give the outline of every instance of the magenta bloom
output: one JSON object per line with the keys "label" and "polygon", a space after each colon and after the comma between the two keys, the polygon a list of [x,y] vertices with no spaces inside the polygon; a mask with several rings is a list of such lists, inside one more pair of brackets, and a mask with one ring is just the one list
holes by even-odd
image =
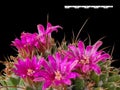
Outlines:
{"label": "magenta bloom", "polygon": [[[38,34],[39,35],[38,38],[40,42],[40,44],[38,43],[38,45],[36,45],[37,48],[40,48],[41,45],[42,49],[48,49],[49,47],[51,47],[52,44],[52,38],[51,38],[51,34],[53,31],[56,31],[57,32],[58,31],[57,29],[60,28],[62,29],[62,27],[58,25],[54,26],[51,25],[51,23],[48,22],[47,24],[46,31],[43,25],[39,24],[37,25],[37,28],[38,28]],[[40,45],[40,44],[42,44]]]}
{"label": "magenta bloom", "polygon": [[24,31],[21,35],[20,39],[16,38],[14,41],[13,40],[11,45],[16,47],[18,49],[18,53],[23,57],[25,58],[28,57],[32,57],[32,53],[33,55],[35,51],[34,48],[35,50],[35,45],[37,41],[37,33],[32,33],[34,34],[28,33],[24,33]]}
{"label": "magenta bloom", "polygon": [[39,35],[41,36],[46,35],[44,36],[48,35],[46,36],[51,37],[51,33],[54,31],[58,32],[56,31],[59,31],[56,29],[61,28],[62,30],[62,27],[58,25],[54,26],[52,26],[52,24],[48,22],[47,24],[46,31],[43,25],[39,24],[37,26]]}
{"label": "magenta bloom", "polygon": [[79,69],[82,73],[86,73],[91,71],[92,70],[96,72],[98,74],[100,74],[101,71],[99,66],[98,63],[98,62],[102,61],[106,61],[105,60],[110,58],[110,55],[101,50],[97,51],[100,46],[102,45],[102,41],[97,41],[93,46],[89,45],[85,48],[85,46],[83,42],[81,41],[79,41],[77,47],[74,45],[69,45],[68,47],[69,49],[66,53],[67,57],[68,55],[70,59],[79,60],[79,64],[78,62],[77,67],[79,67]]}
{"label": "magenta bloom", "polygon": [[[68,61],[67,57],[63,57],[60,53],[56,53],[55,56],[48,56],[48,63],[47,61],[43,61],[42,64],[44,68],[45,69],[40,71],[36,74],[36,78],[35,81],[42,81],[43,79],[44,78],[43,89],[41,90],[47,90],[45,89],[51,86],[54,87],[58,87],[64,85],[71,85],[71,80],[69,79],[73,79],[76,78],[77,74],[78,73],[72,72],[73,69],[76,65],[78,61],[79,60],[72,61]],[[41,78],[42,76],[43,78]]]}
{"label": "magenta bloom", "polygon": [[24,46],[32,46],[30,47],[35,46],[37,38],[37,33],[32,33],[34,34],[30,33],[24,33],[24,31],[21,35],[21,41]]}
{"label": "magenta bloom", "polygon": [[24,33],[24,31],[21,35],[20,39],[16,38],[14,41],[13,40],[11,45],[16,47],[18,51],[18,52],[21,56],[25,58],[28,57],[32,57],[35,53],[37,48],[38,52],[46,52],[44,51],[48,49],[52,46],[53,42],[53,41],[51,37],[51,33],[54,31],[57,31],[57,28],[63,28],[58,25],[56,26],[52,26],[49,22],[47,25],[46,31],[43,26],[44,25],[39,24],[38,26],[37,24],[38,32],[39,33],[32,33],[34,34],[30,33]]}
{"label": "magenta bloom", "polygon": [[41,61],[45,60],[43,59],[45,58],[40,58],[38,61],[37,57],[34,56],[32,59],[26,58],[25,60],[19,59],[17,64],[15,64],[15,68],[16,67],[14,70],[15,74],[19,76],[21,76],[19,77],[26,79],[24,78],[28,78],[32,80],[34,79],[34,77],[35,73],[39,71],[41,67]]}

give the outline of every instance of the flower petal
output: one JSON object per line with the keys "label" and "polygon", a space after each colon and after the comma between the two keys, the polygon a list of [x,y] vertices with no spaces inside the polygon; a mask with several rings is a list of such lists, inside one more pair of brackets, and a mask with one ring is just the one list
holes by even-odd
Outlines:
{"label": "flower petal", "polygon": [[51,84],[51,82],[47,82],[47,81],[43,83],[42,90],[46,90],[47,87],[48,89]]}
{"label": "flower petal", "polygon": [[98,41],[93,45],[92,49],[91,54],[94,54],[102,44],[102,41]]}
{"label": "flower petal", "polygon": [[41,82],[45,80],[43,77],[37,77],[39,78],[35,78],[33,81],[37,82]]}
{"label": "flower petal", "polygon": [[71,80],[69,79],[64,79],[63,82],[67,85],[71,85]]}
{"label": "flower petal", "polygon": [[78,50],[77,49],[74,45],[69,45],[68,47],[73,53],[76,58],[79,54]]}
{"label": "flower petal", "polygon": [[70,74],[66,77],[70,79],[75,78],[81,75],[79,75],[79,74],[75,72],[70,72],[72,73],[68,73]]}
{"label": "flower petal", "polygon": [[100,61],[105,61],[105,59],[109,59],[110,57],[110,55],[106,53],[104,54],[103,54],[98,58],[96,59],[95,63],[99,62]]}
{"label": "flower petal", "polygon": [[57,67],[56,65],[55,58],[54,60],[53,56],[49,55],[48,57],[49,63],[50,61],[51,69],[52,67],[55,72]]}
{"label": "flower petal", "polygon": [[92,68],[96,73],[97,74],[99,75],[101,72],[101,71],[100,67],[96,64],[90,66],[92,67]]}
{"label": "flower petal", "polygon": [[48,22],[47,25],[47,27],[46,34],[53,33],[51,32],[56,31],[57,33],[57,28],[61,28],[62,30],[62,27],[58,25],[54,26],[52,26],[52,24]]}
{"label": "flower petal", "polygon": [[37,72],[34,74],[36,80],[38,79],[36,78],[42,77],[47,80],[48,78],[49,80],[49,73],[48,72],[44,70],[41,70]]}
{"label": "flower petal", "polygon": [[78,61],[79,60],[75,60],[74,62],[73,60],[73,64],[72,62],[70,66],[70,71],[77,65]]}
{"label": "flower petal", "polygon": [[39,24],[38,23],[37,27],[39,35],[43,35],[45,33],[45,29],[43,25]]}
{"label": "flower petal", "polygon": [[62,57],[60,53],[56,53],[55,56],[56,63],[58,71],[59,69],[60,71],[60,64],[62,61]]}
{"label": "flower petal", "polygon": [[58,32],[56,31],[58,31],[57,28],[61,28],[62,30],[62,27],[58,25],[54,26],[52,26],[52,24],[48,22],[47,25],[46,34],[50,37],[51,37],[51,33],[54,31]]}
{"label": "flower petal", "polygon": [[83,65],[82,67],[82,71],[85,73],[89,71],[90,70],[90,66],[88,65]]}
{"label": "flower petal", "polygon": [[92,49],[92,45],[91,47],[90,45],[86,47],[85,54],[88,56],[90,56],[90,53]]}
{"label": "flower petal", "polygon": [[85,47],[83,42],[81,41],[78,42],[78,47],[80,51],[81,54],[83,54],[85,50]]}
{"label": "flower petal", "polygon": [[51,72],[51,68],[49,64],[48,64],[46,60],[43,60],[45,61],[41,61],[43,62],[41,63],[45,69],[46,70],[49,72]]}
{"label": "flower petal", "polygon": [[49,21],[47,24],[47,28],[52,27],[52,25]]}

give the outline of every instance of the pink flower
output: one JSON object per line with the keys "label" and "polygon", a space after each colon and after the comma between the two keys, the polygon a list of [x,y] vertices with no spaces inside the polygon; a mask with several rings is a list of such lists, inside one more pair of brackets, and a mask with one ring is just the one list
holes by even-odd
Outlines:
{"label": "pink flower", "polygon": [[44,58],[40,58],[38,61],[37,57],[34,56],[32,59],[28,58],[24,59],[26,60],[19,59],[17,64],[15,64],[16,69],[15,67],[14,70],[12,71],[14,71],[16,75],[21,76],[19,77],[26,79],[24,78],[29,78],[31,80],[35,79],[34,78],[35,73],[36,73],[40,70],[41,66],[41,61],[45,59]]}
{"label": "pink flower", "polygon": [[[73,61],[69,61],[69,63],[67,57],[63,57],[60,53],[56,53],[55,56],[53,56],[49,55],[48,58],[48,63],[47,61],[43,61],[42,64],[44,68],[45,69],[40,71],[36,74],[36,78],[35,81],[40,81],[44,79],[43,89],[41,90],[47,90],[45,89],[51,86],[54,87],[58,87],[64,85],[71,85],[71,80],[69,79],[73,79],[76,78],[77,74],[78,73],[72,72],[73,69],[76,65],[78,61],[78,60]],[[42,77],[44,78],[41,78]]]}
{"label": "pink flower", "polygon": [[30,33],[24,33],[24,31],[21,35],[20,39],[16,38],[14,41],[13,40],[11,45],[16,47],[18,51],[18,52],[21,56],[25,58],[28,57],[33,57],[31,56],[35,55],[36,51],[41,52],[39,53],[43,52],[42,53],[46,51],[44,50],[50,49],[50,48],[52,45],[54,40],[51,38],[51,34],[53,31],[57,31],[58,28],[62,28],[62,27],[58,25],[54,26],[52,26],[49,22],[47,25],[46,31],[43,26],[44,25],[39,24],[38,26],[37,24],[38,32],[39,33],[32,33],[34,34]]}
{"label": "pink flower", "polygon": [[41,36],[46,35],[44,36],[48,35],[46,36],[51,37],[51,33],[54,31],[58,32],[56,31],[58,31],[57,28],[61,28],[62,30],[62,27],[58,25],[54,26],[52,26],[52,24],[48,22],[47,25],[46,31],[43,25],[39,24],[37,26],[39,35]]}
{"label": "pink flower", "polygon": [[91,71],[92,70],[96,72],[98,74],[102,73],[101,72],[100,67],[99,68],[98,62],[102,61],[106,61],[105,60],[110,58],[110,55],[109,54],[104,52],[105,51],[99,50],[98,52],[98,48],[102,45],[102,41],[97,41],[93,46],[89,45],[85,48],[85,46],[83,42],[81,41],[79,41],[77,47],[74,45],[69,45],[68,47],[69,49],[66,53],[67,57],[68,55],[70,59],[79,60],[79,64],[78,62],[77,67],[79,67],[79,70],[83,73],[87,73]]}
{"label": "pink flower", "polygon": [[18,49],[18,53],[23,57],[25,58],[28,57],[32,57],[32,55],[35,51],[34,48],[35,50],[35,45],[37,41],[37,37],[36,39],[37,35],[37,33],[32,33],[34,34],[28,33],[24,33],[24,31],[21,35],[20,39],[16,38],[14,41],[13,40],[11,45],[16,47]]}
{"label": "pink flower", "polygon": [[38,31],[38,36],[39,34],[38,38],[40,42],[40,44],[38,43],[39,44],[35,46],[38,48],[40,48],[40,45],[42,49],[49,49],[49,46],[50,48],[53,43],[53,41],[51,37],[51,33],[54,31],[58,32],[56,31],[59,31],[56,29],[61,28],[62,30],[62,27],[58,25],[54,26],[50,25],[52,24],[48,22],[47,24],[46,31],[43,25],[39,24],[37,25]]}
{"label": "pink flower", "polygon": [[21,35],[21,41],[23,45],[30,46],[32,47],[33,45],[34,47],[37,39],[36,36],[37,38],[37,33],[32,33],[34,34],[30,33],[24,33],[24,31]]}

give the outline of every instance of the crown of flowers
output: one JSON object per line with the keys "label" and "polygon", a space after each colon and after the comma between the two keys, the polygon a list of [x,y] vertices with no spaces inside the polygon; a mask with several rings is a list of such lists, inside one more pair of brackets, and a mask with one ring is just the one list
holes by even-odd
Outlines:
{"label": "crown of flowers", "polygon": [[119,71],[117,68],[111,67],[111,55],[103,50],[98,48],[104,43],[100,40],[99,40],[95,43],[92,45],[86,45],[84,41],[80,40],[74,41],[71,43],[66,44],[68,43],[64,39],[58,47],[51,35],[53,31],[58,31],[58,29],[62,29],[62,27],[58,25],[54,26],[52,26],[52,24],[48,22],[47,25],[46,30],[43,25],[39,24],[37,25],[38,33],[33,33],[25,32],[21,33],[20,39],[17,38],[10,44],[16,48],[18,53],[15,57],[11,56],[8,61],[5,62],[6,67],[2,76],[0,80],[1,86],[0,85],[1,90],[54,90],[105,90],[120,90],[120,78]]}

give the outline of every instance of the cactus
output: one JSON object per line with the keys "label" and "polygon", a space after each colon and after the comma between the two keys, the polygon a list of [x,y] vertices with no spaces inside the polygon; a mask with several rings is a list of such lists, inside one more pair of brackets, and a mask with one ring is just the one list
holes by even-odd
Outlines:
{"label": "cactus", "polygon": [[111,55],[102,50],[98,50],[98,48],[102,45],[102,41],[98,41],[94,44],[85,46],[84,42],[80,40],[72,40],[72,43],[67,43],[64,38],[62,42],[60,44],[56,45],[53,38],[52,39],[51,34],[53,31],[57,31],[58,28],[63,28],[59,25],[53,26],[49,23],[48,22],[47,27],[45,31],[43,27],[40,23],[37,27],[38,27],[38,33],[22,33],[21,35],[21,39],[17,39],[17,38],[13,41],[12,42],[12,46],[15,46],[18,52],[18,56],[12,56],[12,55],[3,63],[7,66],[6,67],[1,74],[0,79],[0,90],[120,90],[120,74],[119,69],[111,66],[113,59],[112,61]]}

